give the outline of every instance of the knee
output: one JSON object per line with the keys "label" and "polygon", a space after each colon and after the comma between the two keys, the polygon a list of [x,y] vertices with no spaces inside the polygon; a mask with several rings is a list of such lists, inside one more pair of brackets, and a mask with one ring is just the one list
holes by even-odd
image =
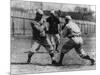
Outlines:
{"label": "knee", "polygon": [[82,58],[87,57],[87,53],[81,48],[80,48],[76,50],[80,57]]}
{"label": "knee", "polygon": [[49,45],[49,50],[52,51],[54,49],[53,45]]}
{"label": "knee", "polygon": [[49,53],[50,56],[53,57],[54,57],[54,51],[50,50]]}

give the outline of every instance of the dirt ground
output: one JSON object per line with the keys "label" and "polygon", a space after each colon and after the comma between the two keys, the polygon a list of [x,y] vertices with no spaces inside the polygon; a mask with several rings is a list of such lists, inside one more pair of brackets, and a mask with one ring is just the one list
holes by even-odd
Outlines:
{"label": "dirt ground", "polygon": [[[25,39],[11,38],[11,74],[18,74],[37,73],[52,72],[72,71],[87,70],[95,70],[96,68],[95,64],[94,66],[90,66],[89,63],[90,65],[90,61],[81,59],[74,50],[74,49],[70,51],[70,52],[66,54],[63,60],[63,62],[64,66],[55,66],[51,65],[51,61],[50,57],[48,53],[38,53],[34,54],[34,56],[32,58],[31,64],[28,64],[26,63],[27,59],[27,54],[23,52],[28,51],[29,51],[31,47],[31,40],[29,39]],[[84,43],[83,47],[88,54],[95,59],[96,47],[96,41],[95,37],[84,37],[83,40],[84,38]],[[41,47],[40,50],[40,52],[46,52],[45,48]]]}

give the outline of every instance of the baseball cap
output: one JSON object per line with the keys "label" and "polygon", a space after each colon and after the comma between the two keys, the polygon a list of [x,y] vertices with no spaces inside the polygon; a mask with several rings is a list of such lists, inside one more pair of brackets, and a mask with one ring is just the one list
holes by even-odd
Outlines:
{"label": "baseball cap", "polygon": [[64,18],[71,20],[72,19],[71,16],[70,17],[69,15]]}

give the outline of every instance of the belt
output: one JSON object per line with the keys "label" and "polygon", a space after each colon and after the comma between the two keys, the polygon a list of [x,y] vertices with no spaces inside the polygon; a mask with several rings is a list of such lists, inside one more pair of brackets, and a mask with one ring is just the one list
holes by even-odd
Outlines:
{"label": "belt", "polygon": [[68,37],[70,38],[75,37],[81,37],[81,35],[69,35]]}
{"label": "belt", "polygon": [[74,37],[80,37],[82,35],[74,35]]}

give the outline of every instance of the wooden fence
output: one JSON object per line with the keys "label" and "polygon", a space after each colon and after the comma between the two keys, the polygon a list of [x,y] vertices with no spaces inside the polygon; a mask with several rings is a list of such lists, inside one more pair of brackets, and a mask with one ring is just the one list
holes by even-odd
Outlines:
{"label": "wooden fence", "polygon": [[[15,37],[16,36],[21,36],[19,35],[24,36],[32,36],[32,31],[30,23],[33,19],[28,18],[18,17],[11,16],[11,35]],[[96,32],[96,23],[87,21],[74,20],[79,26],[83,34],[94,33]]]}

